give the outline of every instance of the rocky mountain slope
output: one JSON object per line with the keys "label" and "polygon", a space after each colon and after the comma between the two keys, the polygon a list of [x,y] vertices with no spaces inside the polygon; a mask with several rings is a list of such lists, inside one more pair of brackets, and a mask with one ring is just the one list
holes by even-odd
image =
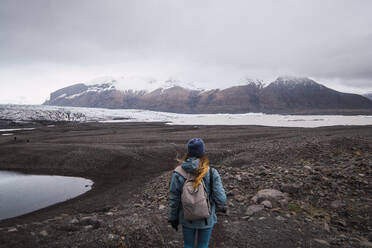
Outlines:
{"label": "rocky mountain slope", "polygon": [[371,100],[372,100],[372,92],[364,94],[363,95],[363,96]]}
{"label": "rocky mountain slope", "polygon": [[115,80],[108,81],[102,84],[87,85],[83,84],[76,84],[56,91],[51,94],[50,99],[43,104],[47,105],[114,108],[131,109],[143,109],[159,111],[183,113],[241,113],[252,112],[275,113],[304,114],[330,114],[339,113],[368,114],[372,113],[372,101],[360,95],[343,93],[328,88],[308,78],[286,77],[280,77],[266,87],[259,81],[250,81],[246,84],[225,89],[202,90],[198,89],[191,89],[179,86],[173,81],[169,83],[167,87],[158,88],[151,91],[141,90],[120,90],[115,87]]}

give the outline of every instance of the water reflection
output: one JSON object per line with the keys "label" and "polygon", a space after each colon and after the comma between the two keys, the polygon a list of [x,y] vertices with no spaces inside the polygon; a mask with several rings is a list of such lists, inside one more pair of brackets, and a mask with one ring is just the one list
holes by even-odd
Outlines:
{"label": "water reflection", "polygon": [[53,176],[37,175],[29,175],[7,171],[0,171],[0,220],[13,217],[34,211],[75,197],[90,190],[93,184],[92,180],[76,177]]}

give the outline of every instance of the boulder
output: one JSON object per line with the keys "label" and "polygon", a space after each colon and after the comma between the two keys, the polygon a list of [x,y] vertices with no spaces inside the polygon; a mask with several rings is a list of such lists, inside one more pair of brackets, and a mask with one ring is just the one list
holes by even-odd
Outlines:
{"label": "boulder", "polygon": [[99,228],[103,222],[102,220],[96,218],[96,217],[86,216],[88,217],[84,217],[80,219],[79,224],[85,226],[91,226],[95,229]]}
{"label": "boulder", "polygon": [[264,205],[252,205],[248,207],[245,212],[245,215],[250,216],[254,215],[254,214],[263,210],[264,209]]}
{"label": "boulder", "polygon": [[256,195],[252,198],[252,201],[256,204],[261,204],[262,202],[267,200],[271,202],[273,207],[276,207],[286,205],[285,202],[288,202],[288,198],[289,198],[287,194],[282,192],[278,190],[272,189],[264,189],[259,191],[258,191]]}

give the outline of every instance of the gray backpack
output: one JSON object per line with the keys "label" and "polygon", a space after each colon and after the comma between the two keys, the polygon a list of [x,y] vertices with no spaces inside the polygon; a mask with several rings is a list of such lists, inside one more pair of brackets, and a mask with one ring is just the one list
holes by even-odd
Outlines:
{"label": "gray backpack", "polygon": [[[195,176],[191,174],[186,172],[181,166],[177,166],[175,170],[180,175],[185,178],[185,180],[182,191],[181,197],[181,201],[183,209],[184,215],[185,220],[191,221],[196,220],[206,219],[210,217],[211,213],[210,199],[209,199],[204,181],[203,179],[196,190],[193,187]],[[211,182],[212,186],[212,172],[211,167],[209,170]],[[212,193],[212,188],[210,190]]]}

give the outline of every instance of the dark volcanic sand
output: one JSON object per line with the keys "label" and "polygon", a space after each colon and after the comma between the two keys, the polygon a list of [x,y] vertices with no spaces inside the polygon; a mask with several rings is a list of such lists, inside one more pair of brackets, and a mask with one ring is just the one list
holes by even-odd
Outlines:
{"label": "dark volcanic sand", "polygon": [[[85,177],[94,180],[94,189],[77,198],[19,217],[0,221],[0,247],[182,247],[180,232],[176,233],[167,224],[167,195],[171,171],[175,166],[175,157],[181,157],[185,150],[185,144],[191,137],[200,137],[205,140],[210,161],[220,172],[228,194],[229,213],[219,216],[219,222],[214,231],[210,247],[369,247],[368,237],[372,230],[372,192],[371,188],[372,168],[372,127],[330,127],[309,129],[299,128],[281,128],[246,126],[168,126],[161,123],[103,124],[87,124],[65,123],[50,128],[42,127],[32,131],[16,131],[14,136],[0,136],[0,168],[37,174],[50,174]],[[289,205],[264,210],[252,216],[246,214],[245,209],[252,204],[251,199],[257,191],[265,188],[271,188],[287,191],[290,195]],[[298,188],[284,188],[283,184],[301,183]],[[331,204],[340,199],[339,205]]]}

